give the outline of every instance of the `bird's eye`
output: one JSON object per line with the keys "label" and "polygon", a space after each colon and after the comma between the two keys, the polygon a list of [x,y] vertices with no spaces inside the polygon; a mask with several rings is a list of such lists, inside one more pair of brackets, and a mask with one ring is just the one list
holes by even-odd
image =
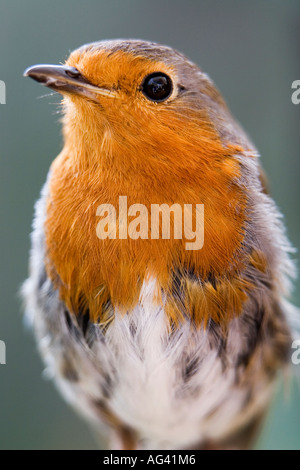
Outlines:
{"label": "bird's eye", "polygon": [[142,92],[149,100],[157,102],[165,101],[172,93],[173,87],[172,81],[169,76],[165,74],[160,72],[156,72],[146,76],[142,84]]}

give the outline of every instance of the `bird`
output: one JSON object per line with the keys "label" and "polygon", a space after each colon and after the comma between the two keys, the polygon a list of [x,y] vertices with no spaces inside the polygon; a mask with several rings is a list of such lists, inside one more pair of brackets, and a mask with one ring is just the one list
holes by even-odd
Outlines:
{"label": "bird", "polygon": [[[291,322],[293,307],[289,300],[295,270],[291,247],[279,209],[269,193],[257,149],[231,114],[224,100],[209,76],[183,54],[168,46],[136,39],[115,39],[90,43],[75,49],[62,65],[41,64],[27,68],[24,75],[61,94],[63,147],[51,165],[47,178],[35,207],[28,276],[22,287],[26,318],[34,330],[38,346],[48,371],[64,397],[78,413],[103,435],[109,448],[122,450],[151,449],[245,449],[253,447],[269,407],[281,371],[289,370],[293,329]],[[153,207],[156,211],[157,230],[154,234]],[[185,232],[185,215],[191,229]]]}

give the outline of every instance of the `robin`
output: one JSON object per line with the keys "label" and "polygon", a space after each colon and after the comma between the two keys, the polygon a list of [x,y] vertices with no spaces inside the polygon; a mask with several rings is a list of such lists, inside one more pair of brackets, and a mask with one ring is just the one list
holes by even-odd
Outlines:
{"label": "robin", "polygon": [[[35,207],[29,277],[23,288],[27,314],[32,321],[40,351],[63,395],[73,406],[110,439],[110,446],[121,449],[208,449],[249,448],[269,405],[279,370],[289,365],[292,339],[289,317],[292,308],[285,299],[290,289],[289,279],[295,271],[289,256],[291,249],[276,205],[267,193],[257,151],[231,115],[221,96],[208,76],[182,54],[166,46],[137,40],[113,40],[87,44],[72,52],[65,65],[37,65],[26,70],[25,75],[62,94],[64,147],[52,164],[40,198]],[[198,243],[186,245],[198,233]]]}

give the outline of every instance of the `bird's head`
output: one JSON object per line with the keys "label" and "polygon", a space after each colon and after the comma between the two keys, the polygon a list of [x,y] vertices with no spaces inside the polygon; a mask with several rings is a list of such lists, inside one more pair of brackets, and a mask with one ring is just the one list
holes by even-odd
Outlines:
{"label": "bird's head", "polygon": [[[245,144],[243,133],[235,131],[232,119],[222,98],[207,75],[180,53],[166,46],[135,40],[112,40],[88,44],[72,52],[64,65],[37,65],[27,69],[24,74],[64,95],[65,128],[66,141],[70,132],[73,142],[75,135],[82,137],[88,147],[86,136],[88,132],[90,142],[107,146],[101,156],[113,156],[116,164],[125,171],[144,169],[157,169],[157,163],[164,171],[173,173],[195,171],[202,163],[211,164],[215,158],[233,153],[233,144]],[[92,144],[89,149],[89,160],[91,156]],[[133,149],[129,159],[130,149]],[[96,158],[102,157],[97,153]]]}

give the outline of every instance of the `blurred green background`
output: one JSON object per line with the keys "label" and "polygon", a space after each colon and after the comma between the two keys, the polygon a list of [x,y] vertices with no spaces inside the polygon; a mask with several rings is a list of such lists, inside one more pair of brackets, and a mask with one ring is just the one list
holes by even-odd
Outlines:
{"label": "blurred green background", "polygon": [[[45,179],[51,161],[58,153],[62,144],[57,104],[60,99],[59,95],[40,98],[50,91],[21,76],[27,66],[37,63],[58,63],[66,58],[71,50],[87,42],[116,37],[147,39],[167,44],[182,51],[211,76],[227,101],[233,113],[243,125],[257,146],[262,156],[262,161],[269,177],[272,194],[285,215],[289,236],[295,247],[300,247],[299,201],[300,137],[299,127],[300,105],[296,106],[291,103],[291,83],[300,77],[300,0],[274,0],[193,0],[81,0],[47,1],[27,0],[0,0],[0,79],[5,81],[7,89],[6,105],[0,105],[1,205],[1,283],[0,339],[7,343],[7,366],[0,365],[0,449],[88,449],[97,447],[96,441],[86,425],[67,407],[50,382],[42,378],[42,367],[31,334],[23,328],[20,302],[17,293],[21,283],[27,274],[27,263],[33,204]],[[296,384],[288,401],[279,390],[258,445],[259,449],[300,449],[300,394]],[[298,280],[293,301],[300,306],[300,284]]]}

